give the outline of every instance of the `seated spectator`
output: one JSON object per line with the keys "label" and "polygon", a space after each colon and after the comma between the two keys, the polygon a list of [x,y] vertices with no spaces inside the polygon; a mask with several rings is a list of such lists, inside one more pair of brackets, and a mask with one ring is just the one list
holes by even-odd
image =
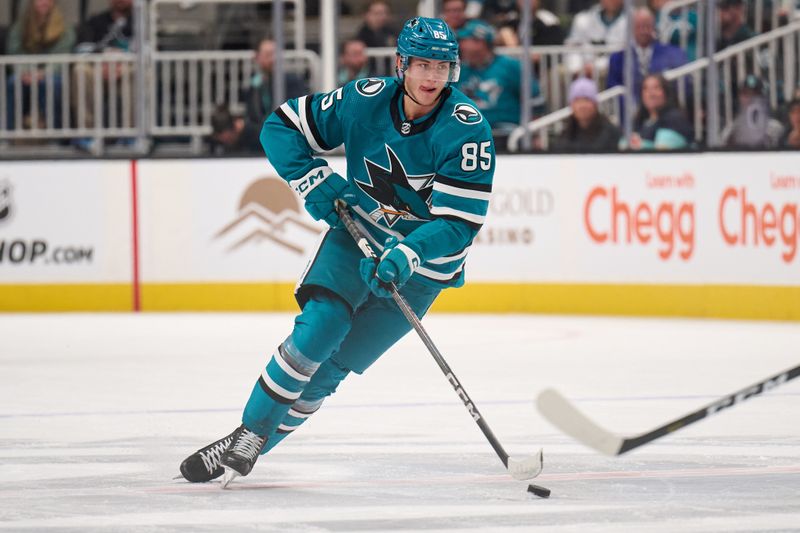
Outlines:
{"label": "seated spectator", "polygon": [[[627,20],[623,12],[624,0],[599,0],[598,4],[587,10],[580,12],[574,17],[569,35],[564,44],[573,45],[582,45],[588,47],[595,45],[625,45]],[[569,55],[566,62],[569,71],[574,75],[581,73],[586,77],[597,79],[607,71],[608,65],[608,57],[597,57],[591,53],[578,53]]]}
{"label": "seated spectator", "polygon": [[789,102],[788,107],[788,119],[789,125],[781,139],[779,147],[796,149],[800,149],[800,98],[797,98]]}
{"label": "seated spectator", "polygon": [[[633,57],[635,62],[633,76],[633,90],[635,95],[640,94],[642,81],[646,75],[659,73],[686,64],[688,60],[684,51],[675,46],[658,42],[656,38],[655,27],[655,17],[647,8],[641,8],[636,10],[633,16]],[[612,87],[624,84],[625,58],[625,51],[621,51],[610,55],[607,87]]]}
{"label": "seated spectator", "polygon": [[[77,126],[81,128],[90,128],[102,126],[104,122],[103,117],[95,117],[95,100],[99,95],[95,94],[94,72],[96,68],[102,68],[103,94],[108,94],[109,84],[116,84],[118,102],[103,102],[104,117],[109,115],[108,106],[120,106],[123,89],[122,84],[127,80],[128,86],[125,90],[132,96],[127,109],[122,109],[118,116],[122,117],[118,126],[133,123],[133,111],[135,104],[134,77],[129,63],[116,63],[116,64],[84,62],[76,64],[73,70],[71,95]],[[79,29],[76,53],[114,53],[130,51],[133,33],[132,20],[132,0],[109,0],[109,9],[90,18]],[[83,139],[78,141],[78,145],[85,149],[89,148],[90,141]],[[81,108],[83,112],[83,118],[79,112]]]}
{"label": "seated spectator", "polygon": [[554,142],[550,147],[556,151],[579,152],[610,152],[617,151],[619,142],[622,136],[620,129],[598,110],[598,91],[596,83],[592,79],[578,78],[571,83],[569,90],[569,98],[572,114],[565,130]]}
{"label": "seated spectator", "polygon": [[357,79],[366,78],[370,76],[370,71],[368,67],[368,57],[366,53],[366,46],[364,42],[357,39],[350,39],[341,44],[341,48],[339,62],[339,68],[337,76],[338,85],[342,86],[351,81]]}
{"label": "seated spectator", "polygon": [[211,144],[212,153],[219,155],[249,155],[262,154],[263,152],[258,135],[249,135],[246,131],[245,119],[240,117],[234,117],[226,105],[220,104],[215,109],[211,116],[211,125],[212,129]]}
{"label": "seated spectator", "polygon": [[[671,45],[683,48],[689,61],[696,60],[697,38],[697,32],[698,18],[697,13],[694,9],[687,10],[685,16],[682,15],[681,10],[674,10],[669,15],[665,16],[662,9],[669,0],[648,0],[648,6],[655,16],[655,25],[657,29],[657,33],[662,37],[662,41],[666,40]],[[684,48],[682,40],[682,35],[686,35],[686,44]]]}
{"label": "seated spectator", "polygon": [[364,15],[364,23],[357,33],[355,37],[365,43],[367,47],[394,47],[396,43],[396,37],[397,33],[391,22],[391,11],[390,4],[384,0],[372,0],[368,5],[367,9]]}
{"label": "seated spectator", "polygon": [[762,81],[753,75],[748,75],[739,88],[737,97],[738,103],[738,111],[732,123],[725,128],[721,135],[721,141],[723,145],[733,148],[774,148],[779,146],[784,128],[782,124],[771,116],[766,89]]}
{"label": "seated spectator", "polygon": [[[506,135],[519,124],[521,111],[521,63],[517,59],[496,55],[493,50],[494,30],[489,24],[479,19],[469,21],[457,34],[462,62],[460,77],[456,87],[473,100],[492,128],[494,135]],[[536,106],[533,113],[540,114],[544,112],[544,100],[540,94],[539,86],[536,80],[531,80],[531,95]]]}
{"label": "seated spectator", "polygon": [[[243,127],[241,133],[244,138],[243,146],[256,148],[255,153],[262,154],[262,149],[259,139],[263,124],[269,114],[284,102],[275,101],[273,97],[273,72],[276,49],[275,43],[270,39],[264,38],[258,43],[255,53],[254,60],[256,64],[256,70],[251,80],[250,86],[244,96],[246,110]],[[289,72],[285,72],[285,99],[298,97],[306,94],[307,90],[303,79],[296,74]]]}
{"label": "seated spectator", "polygon": [[466,0],[443,0],[442,7],[441,18],[444,20],[454,33],[461,29],[467,23],[466,8]]}
{"label": "seated spectator", "polygon": [[[551,12],[540,7],[541,0],[528,0],[531,6],[531,44],[535,46],[560,45],[564,43],[564,32],[560,24],[558,17]],[[517,0],[515,8],[507,13],[505,19],[498,24],[499,29],[498,34],[499,40],[498,44],[504,46],[521,46],[522,38],[518,31],[525,0]]]}
{"label": "seated spectator", "polygon": [[634,150],[674,150],[688,148],[692,145],[692,127],[683,110],[676,105],[672,89],[669,84],[660,74],[650,74],[643,79],[640,99],[641,105],[638,113],[634,120],[634,126],[635,132],[627,143],[623,140],[620,147]]}
{"label": "seated spectator", "polygon": [[716,45],[716,50],[718,51],[756,36],[751,28],[747,26],[747,8],[744,0],[718,0],[718,9],[720,25],[719,32],[720,37]]}
{"label": "seated spectator", "polygon": [[[55,0],[29,0],[20,19],[11,27],[7,37],[6,49],[8,54],[61,54],[70,52],[75,42],[75,34],[73,29],[65,24],[63,15]],[[30,123],[32,85],[37,85],[38,120],[36,125],[27,124],[39,128],[45,127],[46,123],[45,117],[48,112],[53,115],[53,124],[56,129],[61,127],[62,82],[61,76],[54,71],[52,75],[53,109],[47,109],[47,83],[45,70],[31,65],[30,69],[23,69],[19,81],[12,74],[7,81],[7,107],[8,127],[13,130],[15,118],[16,89],[18,85],[21,90],[22,112],[23,122]]]}

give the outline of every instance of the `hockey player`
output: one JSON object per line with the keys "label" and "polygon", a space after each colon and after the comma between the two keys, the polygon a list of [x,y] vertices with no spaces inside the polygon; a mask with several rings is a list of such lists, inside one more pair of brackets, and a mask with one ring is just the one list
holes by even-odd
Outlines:
{"label": "hockey player", "polygon": [[[406,22],[398,38],[396,62],[397,78],[362,78],[330,93],[307,95],[284,103],[266,120],[260,137],[265,153],[276,170],[304,200],[308,213],[330,225],[301,279],[295,294],[302,311],[296,318],[292,332],[273,354],[253,388],[242,417],[242,425],[227,436],[190,455],[179,467],[189,482],[208,481],[224,474],[223,487],[234,477],[248,475],[259,455],[268,452],[312,415],[350,372],[362,373],[412,328],[390,297],[385,283],[394,281],[419,317],[424,315],[442,289],[464,284],[464,260],[487,212],[495,164],[494,148],[489,125],[469,99],[449,85],[459,77],[458,42],[443,20],[418,17]],[[338,199],[346,200],[359,227],[381,254],[378,263],[365,258],[339,220],[333,203]],[[346,148],[347,178],[334,172],[323,159],[314,155],[343,144]]]}

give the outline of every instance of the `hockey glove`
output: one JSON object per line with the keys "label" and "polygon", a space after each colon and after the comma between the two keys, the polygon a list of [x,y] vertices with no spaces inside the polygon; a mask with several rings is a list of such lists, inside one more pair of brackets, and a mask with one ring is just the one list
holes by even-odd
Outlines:
{"label": "hockey glove", "polygon": [[317,167],[301,178],[289,182],[290,186],[296,191],[305,202],[305,208],[314,220],[324,220],[329,226],[334,227],[339,223],[339,218],[336,212],[334,202],[338,199],[342,199],[349,205],[355,205],[357,201],[357,195],[355,191],[346,179],[328,167]]}
{"label": "hockey glove", "polygon": [[389,237],[386,241],[384,250],[377,264],[373,259],[365,258],[361,260],[359,267],[362,278],[376,296],[383,297],[391,297],[391,292],[387,285],[392,281],[399,290],[410,278],[414,271],[418,268],[421,261],[418,253],[405,244],[401,243],[394,237]]}

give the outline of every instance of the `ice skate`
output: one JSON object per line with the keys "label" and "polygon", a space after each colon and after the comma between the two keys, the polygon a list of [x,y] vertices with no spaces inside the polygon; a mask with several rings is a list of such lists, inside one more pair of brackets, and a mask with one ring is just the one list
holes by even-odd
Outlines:
{"label": "ice skate", "polygon": [[226,488],[231,481],[239,476],[245,476],[249,474],[258,458],[260,453],[267,441],[266,437],[260,436],[247,429],[243,424],[235,433],[233,441],[222,455],[220,461],[222,468],[224,468],[224,473],[222,481],[222,488]]}
{"label": "ice skate", "polygon": [[220,463],[221,456],[232,442],[239,428],[238,428],[230,434],[200,449],[186,458],[180,465],[180,471],[182,475],[187,481],[194,482],[206,482],[217,478],[223,474],[224,470]]}

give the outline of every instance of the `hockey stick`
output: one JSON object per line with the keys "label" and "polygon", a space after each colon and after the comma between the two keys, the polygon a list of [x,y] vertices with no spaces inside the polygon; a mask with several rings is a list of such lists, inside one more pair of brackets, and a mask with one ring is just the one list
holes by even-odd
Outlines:
{"label": "hockey stick", "polygon": [[[405,317],[417,333],[456,392],[502,462],[512,476],[518,480],[532,479],[540,474],[543,468],[543,452],[541,448],[535,456],[523,458],[515,458],[508,455],[491,430],[475,404],[470,398],[433,342],[411,307],[392,282],[388,284],[393,299]],[[378,257],[365,236],[353,220],[344,202],[337,200],[336,209],[339,217],[365,257],[378,261]]]}
{"label": "hockey stick", "polygon": [[563,432],[589,447],[607,455],[618,456],[676,431],[778,386],[800,376],[800,365],[799,365],[724,397],[678,419],[669,422],[648,432],[631,436],[619,436],[599,426],[580,411],[557,391],[548,389],[539,394],[537,401],[538,409],[545,418]]}

